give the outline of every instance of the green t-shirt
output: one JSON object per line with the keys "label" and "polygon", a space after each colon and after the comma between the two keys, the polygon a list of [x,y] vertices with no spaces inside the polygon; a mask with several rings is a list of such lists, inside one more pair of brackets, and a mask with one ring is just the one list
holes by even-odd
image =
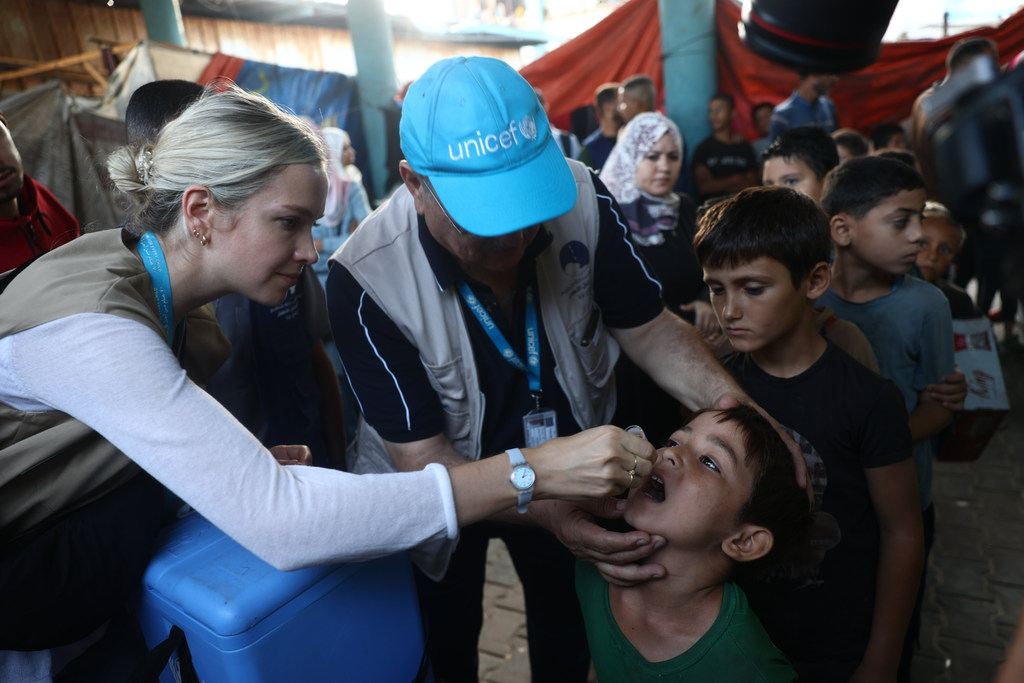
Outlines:
{"label": "green t-shirt", "polygon": [[721,610],[711,628],[688,650],[667,661],[649,662],[637,651],[620,630],[611,612],[608,585],[593,565],[583,562],[576,562],[576,589],[584,618],[589,645],[598,679],[604,683],[655,681],[717,682],[726,681],[763,682],[769,683],[797,681],[797,675],[781,651],[773,644],[754,613],[749,608],[746,597],[740,588],[731,582],[726,582]]}

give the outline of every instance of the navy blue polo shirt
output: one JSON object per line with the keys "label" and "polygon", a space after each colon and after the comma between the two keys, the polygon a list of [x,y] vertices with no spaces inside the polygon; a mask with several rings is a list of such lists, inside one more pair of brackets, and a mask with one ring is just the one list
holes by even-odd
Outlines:
{"label": "navy blue polo shirt", "polygon": [[[444,431],[442,405],[424,370],[417,350],[342,265],[332,263],[326,286],[331,325],[348,378],[365,419],[389,442],[404,443],[432,437]],[[536,257],[549,247],[554,238],[543,225],[528,246],[519,265],[519,281],[510,318],[503,316],[489,287],[466,276],[455,258],[431,236],[423,218],[420,214],[418,237],[437,280],[420,286],[438,286],[446,291],[465,281],[481,301],[519,357],[525,361],[525,289],[532,282],[537,299],[541,368],[541,408],[556,410],[560,436],[574,434],[581,429],[555,376],[553,355],[546,337],[536,277]],[[633,328],[652,320],[663,310],[659,286],[646,262],[632,248],[618,207],[600,180],[592,176],[598,195],[600,230],[594,261],[595,301],[608,328]],[[474,354],[485,405],[481,443],[482,455],[492,455],[524,444],[521,418],[535,406],[526,374],[507,363],[463,300],[459,296]]]}

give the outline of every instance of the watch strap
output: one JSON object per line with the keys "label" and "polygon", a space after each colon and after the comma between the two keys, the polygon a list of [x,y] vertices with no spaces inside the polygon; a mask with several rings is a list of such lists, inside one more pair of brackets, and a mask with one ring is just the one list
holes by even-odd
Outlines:
{"label": "watch strap", "polygon": [[514,468],[519,465],[526,464],[525,458],[519,448],[511,448],[506,451],[509,456],[511,466]]}
{"label": "watch strap", "polygon": [[511,448],[506,451],[509,456],[510,464],[512,469],[511,480],[517,491],[517,512],[520,514],[526,514],[528,503],[532,501],[533,489],[532,485],[526,489],[521,489],[515,485],[515,471],[519,468],[528,468],[532,474],[532,469],[527,462],[520,449],[516,448]]}

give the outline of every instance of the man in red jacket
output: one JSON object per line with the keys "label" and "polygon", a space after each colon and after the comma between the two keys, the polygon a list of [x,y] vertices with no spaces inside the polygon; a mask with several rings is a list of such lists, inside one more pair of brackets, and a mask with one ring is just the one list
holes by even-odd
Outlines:
{"label": "man in red jacket", "polygon": [[20,155],[13,140],[6,120],[0,112],[0,273],[13,269],[34,257],[69,241],[80,235],[79,222],[66,210],[49,190],[24,173]]}

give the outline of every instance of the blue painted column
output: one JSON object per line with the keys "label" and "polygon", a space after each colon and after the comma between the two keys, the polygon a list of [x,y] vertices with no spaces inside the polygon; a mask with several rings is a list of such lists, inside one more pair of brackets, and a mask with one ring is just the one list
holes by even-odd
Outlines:
{"label": "blue painted column", "polygon": [[140,4],[147,31],[148,38],[153,41],[163,42],[183,47],[187,47],[181,13],[178,0],[141,0]]}
{"label": "blue painted column", "polygon": [[692,190],[692,179],[689,172],[689,163],[696,145],[712,133],[707,117],[707,101],[717,90],[715,14],[716,0],[658,0],[661,29],[666,113],[679,127],[684,137],[686,148],[685,172],[690,181],[688,190]]}
{"label": "blue painted column", "polygon": [[530,30],[541,31],[544,29],[544,15],[545,11],[544,0],[524,0],[524,15],[527,22],[526,25]]}
{"label": "blue painted column", "polygon": [[391,106],[398,86],[393,57],[393,41],[390,20],[384,8],[383,0],[348,0],[348,21],[354,47],[363,126],[372,178],[372,193],[379,198],[385,197],[387,173],[387,143],[384,108]]}

